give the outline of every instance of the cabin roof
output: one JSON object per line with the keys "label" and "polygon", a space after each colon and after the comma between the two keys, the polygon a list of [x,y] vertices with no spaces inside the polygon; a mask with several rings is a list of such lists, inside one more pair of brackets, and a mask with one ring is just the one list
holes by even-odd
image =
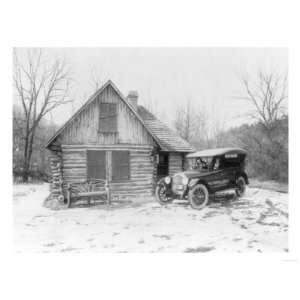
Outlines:
{"label": "cabin roof", "polygon": [[159,141],[160,146],[162,151],[187,152],[192,152],[196,150],[187,142],[183,139],[175,132],[169,128],[163,123],[159,120],[150,112],[146,108],[142,106],[138,106],[138,113],[146,125]]}
{"label": "cabin roof", "polygon": [[111,80],[108,80],[104,85],[89,98],[85,104],[81,106],[75,114],[61,127],[57,131],[49,140],[46,145],[46,148],[49,148],[50,146],[69,124],[89,105],[96,99],[98,95],[102,93],[105,88],[110,85],[117,93],[123,101],[130,109],[137,118],[138,119],[160,147],[162,151],[187,152],[192,152],[195,150],[184,140],[177,134],[171,130],[164,124],[158,120],[155,116],[142,106],[138,106],[137,112],[132,106],[126,99]]}
{"label": "cabin roof", "polygon": [[215,149],[209,149],[198,151],[194,153],[189,154],[188,153],[187,158],[208,157],[219,156],[221,155],[228,154],[246,154],[248,153],[244,150],[240,148],[217,148]]}

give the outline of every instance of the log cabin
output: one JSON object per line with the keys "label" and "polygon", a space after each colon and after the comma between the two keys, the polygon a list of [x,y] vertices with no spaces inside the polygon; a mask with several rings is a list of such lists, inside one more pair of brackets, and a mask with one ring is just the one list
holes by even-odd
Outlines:
{"label": "log cabin", "polygon": [[157,180],[161,177],[183,171],[185,155],[195,150],[191,145],[159,120],[144,107],[138,104],[138,92],[130,91],[126,99],[113,82],[109,80],[98,91],[94,93],[78,111],[60,128],[48,142],[46,146],[50,153],[50,168],[52,173],[51,196],[60,200],[65,201],[67,185],[74,182],[84,182],[90,179],[106,179],[109,183],[112,197],[124,198],[138,196],[152,196]]}

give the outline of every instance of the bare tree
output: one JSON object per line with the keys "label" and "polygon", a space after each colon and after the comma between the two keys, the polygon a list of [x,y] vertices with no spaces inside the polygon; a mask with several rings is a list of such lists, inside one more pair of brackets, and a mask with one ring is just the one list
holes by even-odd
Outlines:
{"label": "bare tree", "polygon": [[190,141],[191,131],[191,122],[192,116],[190,100],[188,99],[185,104],[178,107],[176,113],[175,122],[174,120],[174,125],[177,131],[180,135],[183,138],[188,141]]}
{"label": "bare tree", "polygon": [[186,103],[178,107],[176,113],[174,124],[175,128],[180,136],[197,147],[203,147],[206,145],[209,138],[207,124],[207,120],[206,115],[203,109],[194,107],[191,103],[190,99],[187,99]]}
{"label": "bare tree", "polygon": [[26,53],[25,59],[21,62],[16,50],[14,52],[14,73],[13,80],[17,98],[21,105],[24,120],[23,122],[22,139],[24,139],[23,168],[22,173],[23,181],[27,183],[29,173],[34,141],[36,135],[36,131],[42,119],[49,113],[59,106],[71,101],[67,97],[70,81],[69,71],[67,68],[64,60],[56,59],[52,63],[47,61],[43,52],[41,49],[37,50],[35,49]]}
{"label": "bare tree", "polygon": [[251,117],[260,122],[267,131],[270,132],[276,122],[282,115],[285,111],[285,101],[288,97],[287,92],[287,75],[283,76],[276,75],[275,73],[265,73],[261,71],[257,74],[257,78],[253,81],[249,80],[245,75],[241,80],[245,91],[246,96],[237,98],[243,99],[249,102],[253,109],[249,114]]}
{"label": "bare tree", "polygon": [[213,119],[215,120],[211,120],[209,128],[210,129],[208,135],[209,137],[207,138],[208,142],[208,147],[211,148],[211,147],[216,148],[223,147],[227,145],[226,136],[224,135],[225,129],[225,124],[224,120],[220,119]]}
{"label": "bare tree", "polygon": [[105,79],[101,71],[94,66],[91,66],[90,77],[90,81],[92,88],[92,92],[96,92],[104,83]]}

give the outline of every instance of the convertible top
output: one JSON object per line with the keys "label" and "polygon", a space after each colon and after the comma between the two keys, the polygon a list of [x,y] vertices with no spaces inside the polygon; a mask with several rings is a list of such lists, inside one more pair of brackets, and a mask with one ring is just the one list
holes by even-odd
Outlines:
{"label": "convertible top", "polygon": [[219,156],[227,154],[242,154],[246,155],[247,153],[246,151],[240,148],[217,148],[213,149],[210,149],[198,151],[187,155],[186,157],[188,158],[207,157]]}

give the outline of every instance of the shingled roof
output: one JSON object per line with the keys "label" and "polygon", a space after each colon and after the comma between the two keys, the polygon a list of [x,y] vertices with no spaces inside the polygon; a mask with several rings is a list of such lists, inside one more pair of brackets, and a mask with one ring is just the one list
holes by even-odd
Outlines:
{"label": "shingled roof", "polygon": [[138,106],[138,111],[137,109],[138,114],[152,134],[154,135],[159,142],[162,151],[177,152],[194,152],[195,150],[188,142],[183,139],[176,133],[159,120],[150,112],[146,108],[142,106]]}

